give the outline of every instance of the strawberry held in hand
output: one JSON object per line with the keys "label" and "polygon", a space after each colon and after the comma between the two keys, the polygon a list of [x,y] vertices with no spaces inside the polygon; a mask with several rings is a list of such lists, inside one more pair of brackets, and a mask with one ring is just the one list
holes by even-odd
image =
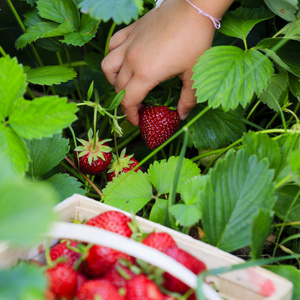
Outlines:
{"label": "strawberry held in hand", "polygon": [[[126,173],[133,169],[138,163],[138,162],[134,157],[133,159],[133,155],[127,155],[126,152],[126,148],[124,148],[121,153],[119,157],[117,157],[114,153],[111,163],[107,172],[107,179],[108,181],[112,181],[114,177],[118,176],[122,173]],[[136,172],[142,168],[138,167],[135,171]]]}
{"label": "strawberry held in hand", "polygon": [[[98,175],[108,167],[111,161],[112,157],[112,148],[108,146],[107,142],[111,140],[109,139],[100,140],[97,133],[93,139],[93,132],[91,128],[88,133],[88,141],[80,139],[77,140],[83,145],[74,148],[74,160],[77,167],[81,171],[86,174],[94,175]],[[77,165],[79,160],[79,166]]]}
{"label": "strawberry held in hand", "polygon": [[172,136],[179,129],[180,123],[180,119],[177,111],[170,110],[170,109],[164,106],[144,106],[139,112],[139,124],[141,132],[142,138],[146,143],[148,147],[152,149],[156,148],[162,144]]}

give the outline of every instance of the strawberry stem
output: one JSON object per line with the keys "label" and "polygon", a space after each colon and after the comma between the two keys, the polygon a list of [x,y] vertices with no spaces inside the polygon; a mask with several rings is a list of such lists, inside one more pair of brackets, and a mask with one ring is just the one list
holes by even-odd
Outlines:
{"label": "strawberry stem", "polygon": [[50,239],[48,239],[46,240],[45,255],[46,263],[48,267],[52,268],[54,265],[54,264],[51,258],[50,253]]}
{"label": "strawberry stem", "polygon": [[[115,149],[116,157],[119,164],[119,157],[117,143],[117,133],[115,129],[113,133],[114,137],[114,141]],[[115,107],[114,113],[114,117],[118,116],[117,115],[117,110]]]}
{"label": "strawberry stem", "polygon": [[95,93],[95,103],[98,105],[95,105],[94,110],[93,124],[94,126],[94,135],[93,139],[92,150],[94,150],[97,148],[95,147],[97,142],[98,142],[97,139],[96,131],[97,117],[97,113],[98,109],[97,108],[99,104],[99,96],[96,90]]}
{"label": "strawberry stem", "polygon": [[104,195],[92,181],[83,173],[78,169],[77,168],[73,162],[66,156],[65,158],[72,167],[78,171],[76,172],[79,172],[84,179],[89,182],[89,183],[100,196],[100,197],[104,197]]}

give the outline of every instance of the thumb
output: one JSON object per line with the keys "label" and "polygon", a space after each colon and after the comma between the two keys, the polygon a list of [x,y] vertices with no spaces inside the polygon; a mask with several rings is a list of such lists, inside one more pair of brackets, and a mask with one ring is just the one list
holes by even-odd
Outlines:
{"label": "thumb", "polygon": [[195,107],[197,103],[195,94],[195,90],[192,87],[193,83],[194,82],[190,79],[186,80],[182,80],[183,85],[182,88],[180,98],[178,102],[178,113],[180,117],[181,121],[182,120],[186,119],[191,110]]}

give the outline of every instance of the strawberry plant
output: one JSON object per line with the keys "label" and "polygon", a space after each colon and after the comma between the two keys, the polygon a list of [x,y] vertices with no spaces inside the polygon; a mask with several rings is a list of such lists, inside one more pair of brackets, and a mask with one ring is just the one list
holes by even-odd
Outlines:
{"label": "strawberry plant", "polygon": [[[159,132],[154,126],[164,122],[159,114],[151,115],[152,125],[142,123],[137,128],[128,123],[120,108],[124,90],[117,94],[107,81],[101,69],[101,61],[108,52],[108,45],[113,32],[131,23],[153,8],[155,1],[57,0],[5,0],[0,11],[0,194],[0,240],[19,245],[33,246],[56,218],[51,209],[59,202],[75,193],[81,194],[188,234],[194,230],[203,232],[202,240],[223,250],[238,255],[246,248],[246,259],[256,259],[266,255],[276,259],[285,254],[299,254],[300,162],[299,116],[300,100],[300,10],[298,1],[288,0],[235,1],[223,18],[220,29],[216,32],[212,47],[200,56],[194,67],[193,79],[198,103],[186,120],[179,123],[176,108],[180,94],[181,83],[175,78],[161,83],[147,95],[141,115],[150,107],[167,111],[174,123],[167,132]],[[0,294],[8,295],[12,285],[15,294],[8,299],[16,299],[25,291],[43,299],[43,291],[46,283],[39,269],[32,265],[20,264],[18,268],[11,270],[0,270]],[[270,265],[269,269],[291,280],[295,285],[293,297],[299,299],[299,260],[292,258],[279,265]],[[91,165],[100,161],[106,163],[100,171],[90,171]],[[18,276],[18,285],[13,277]]]}

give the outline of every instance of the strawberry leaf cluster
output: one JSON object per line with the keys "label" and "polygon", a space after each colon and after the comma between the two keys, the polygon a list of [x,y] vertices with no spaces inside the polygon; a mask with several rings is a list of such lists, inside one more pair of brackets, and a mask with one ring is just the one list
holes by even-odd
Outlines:
{"label": "strawberry leaf cluster", "polygon": [[56,96],[45,96],[36,98],[32,101],[26,100],[23,97],[27,86],[26,77],[24,73],[22,65],[18,64],[17,59],[8,56],[0,58],[0,76],[1,80],[0,91],[0,146],[8,157],[12,164],[14,169],[20,172],[27,172],[30,159],[25,140],[40,139],[46,137],[50,137],[55,134],[62,131],[66,127],[73,123],[77,119],[76,115],[77,109],[76,104],[72,103],[68,103],[67,98],[63,98]]}

